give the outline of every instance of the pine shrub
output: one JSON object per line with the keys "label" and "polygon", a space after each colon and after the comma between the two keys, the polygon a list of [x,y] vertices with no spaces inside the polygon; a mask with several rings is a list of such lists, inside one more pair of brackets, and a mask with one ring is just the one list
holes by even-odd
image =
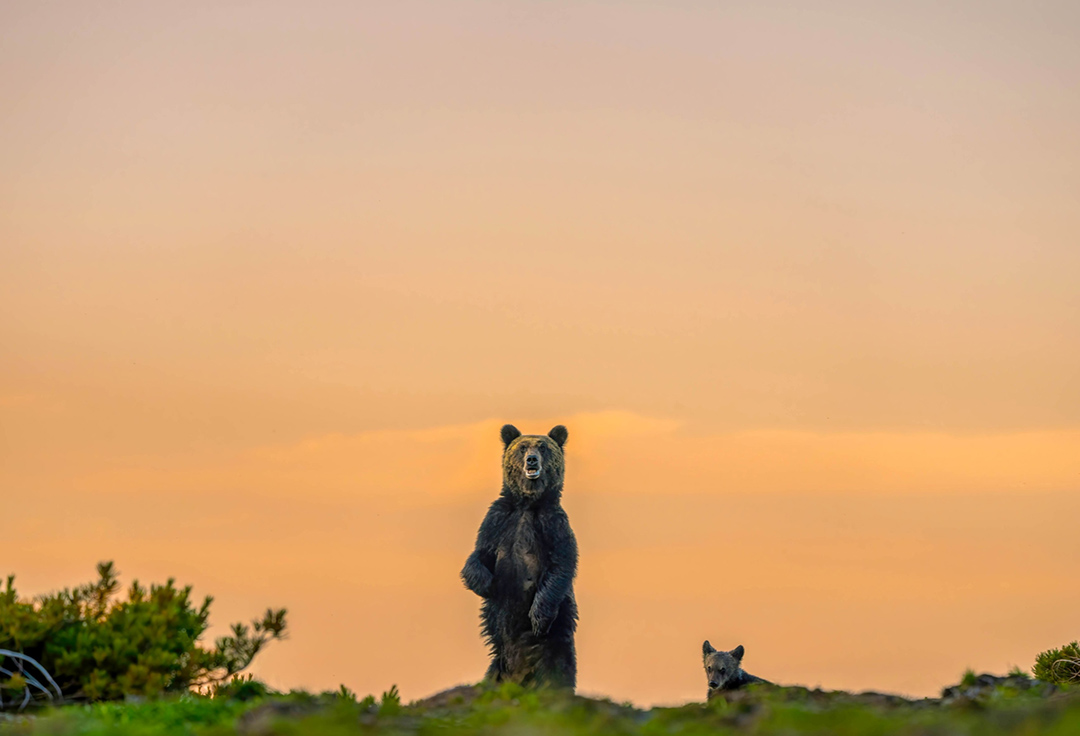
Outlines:
{"label": "pine shrub", "polygon": [[[199,645],[208,624],[212,596],[195,605],[190,586],[177,588],[172,580],[146,588],[133,581],[125,596],[120,596],[120,584],[112,561],[97,565],[98,581],[28,600],[20,599],[14,587],[14,575],[7,578],[6,588],[0,589],[0,647],[32,657],[49,671],[68,700],[115,700],[130,696],[151,696],[211,686],[228,681],[247,667],[268,642],[286,637],[286,610],[267,610],[262,619],[232,626],[231,635],[218,638],[211,649]],[[16,689],[20,683],[0,680],[0,688]]]}
{"label": "pine shrub", "polygon": [[1075,684],[1080,683],[1080,643],[1075,641],[1060,648],[1049,650],[1038,655],[1033,670],[1036,679],[1057,684]]}

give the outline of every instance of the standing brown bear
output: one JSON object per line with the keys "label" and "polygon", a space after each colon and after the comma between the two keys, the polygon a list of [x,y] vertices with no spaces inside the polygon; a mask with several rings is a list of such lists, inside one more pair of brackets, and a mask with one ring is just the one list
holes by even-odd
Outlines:
{"label": "standing brown bear", "polygon": [[491,650],[492,660],[485,678],[492,681],[510,680],[529,685],[543,685],[574,689],[576,682],[576,661],[574,637],[578,615],[573,590],[578,554],[576,540],[560,501],[564,478],[564,446],[569,433],[560,424],[545,435],[524,435],[510,424],[502,426],[503,456],[503,482],[501,495],[492,503],[478,533],[475,548],[460,574],[467,588],[483,598],[481,617],[483,634]]}

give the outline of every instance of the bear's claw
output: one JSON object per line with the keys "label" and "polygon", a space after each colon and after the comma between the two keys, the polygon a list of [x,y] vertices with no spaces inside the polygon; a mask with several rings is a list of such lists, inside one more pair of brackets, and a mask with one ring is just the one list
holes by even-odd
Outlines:
{"label": "bear's claw", "polygon": [[534,607],[530,612],[530,620],[534,636],[541,636],[545,635],[550,631],[554,618],[540,614]]}

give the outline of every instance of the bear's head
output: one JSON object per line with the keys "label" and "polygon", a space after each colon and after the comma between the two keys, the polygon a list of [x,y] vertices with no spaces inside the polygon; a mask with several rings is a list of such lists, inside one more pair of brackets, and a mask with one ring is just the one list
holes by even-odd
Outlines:
{"label": "bear's head", "polygon": [[568,436],[566,428],[561,425],[554,426],[547,435],[524,435],[513,425],[508,424],[502,427],[501,436],[504,444],[503,463],[504,490],[516,498],[532,503],[544,499],[558,499],[562,489],[564,476],[564,457],[563,448]]}
{"label": "bear's head", "polygon": [[745,649],[740,645],[729,652],[715,649],[707,639],[703,645],[703,661],[707,677],[709,691],[722,690],[726,689],[731,682],[737,679]]}

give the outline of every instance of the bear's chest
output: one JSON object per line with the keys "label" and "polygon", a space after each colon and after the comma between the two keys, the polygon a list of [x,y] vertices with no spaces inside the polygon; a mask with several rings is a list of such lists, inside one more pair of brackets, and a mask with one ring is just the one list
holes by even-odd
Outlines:
{"label": "bear's chest", "polygon": [[539,581],[542,566],[540,542],[535,514],[525,510],[510,527],[498,549],[496,561],[496,576],[506,575],[517,583],[514,587],[526,593],[533,592]]}

